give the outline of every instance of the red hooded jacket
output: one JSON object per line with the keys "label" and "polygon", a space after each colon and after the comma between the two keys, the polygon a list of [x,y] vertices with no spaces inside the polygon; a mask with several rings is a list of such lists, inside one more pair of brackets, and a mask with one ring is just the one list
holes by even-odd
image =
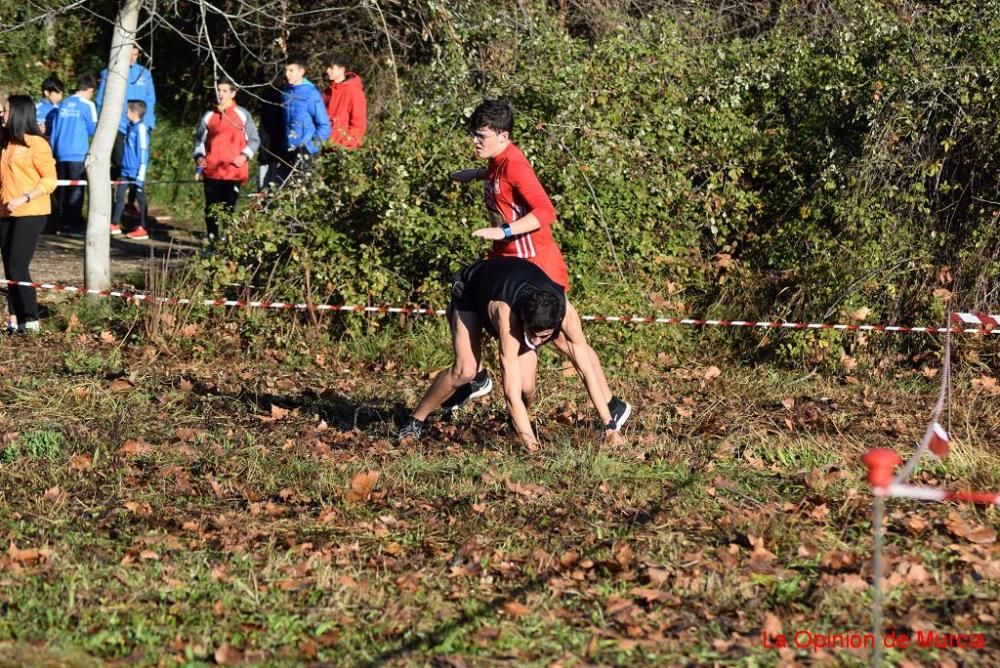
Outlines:
{"label": "red hooded jacket", "polygon": [[351,149],[360,147],[367,127],[367,105],[361,77],[354,73],[348,73],[344,81],[338,84],[331,82],[329,87],[323,94],[331,124],[331,133],[330,142]]}

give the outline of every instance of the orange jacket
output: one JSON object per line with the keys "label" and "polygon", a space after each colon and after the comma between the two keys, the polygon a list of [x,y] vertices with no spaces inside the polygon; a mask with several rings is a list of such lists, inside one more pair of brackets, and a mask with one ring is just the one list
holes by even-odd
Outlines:
{"label": "orange jacket", "polygon": [[[25,135],[26,146],[9,142],[0,153],[0,205],[0,215],[15,217],[46,215],[51,214],[51,206],[49,194],[55,190],[57,180],[55,162],[50,146],[43,136]],[[23,195],[29,191],[34,191],[32,199],[12,212],[6,210],[7,203]]]}
{"label": "orange jacket", "polygon": [[367,126],[367,105],[361,78],[357,74],[349,73],[342,83],[332,83],[323,94],[331,124],[330,142],[351,149],[361,147]]}

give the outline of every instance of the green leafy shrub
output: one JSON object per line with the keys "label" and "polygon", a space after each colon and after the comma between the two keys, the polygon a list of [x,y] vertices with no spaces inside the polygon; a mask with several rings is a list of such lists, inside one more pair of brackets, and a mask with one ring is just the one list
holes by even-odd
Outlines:
{"label": "green leafy shrub", "polygon": [[[430,62],[407,70],[404,104],[374,120],[363,151],[326,153],[308,182],[240,215],[228,243],[204,261],[203,274],[217,283],[253,282],[275,298],[321,302],[412,302],[442,307],[450,273],[489,250],[469,233],[485,223],[480,186],[452,184],[447,174],[473,163],[461,122],[483,96],[504,95],[517,107],[514,139],[530,158],[560,213],[554,232],[566,256],[580,312],[669,314],[802,320],[844,320],[865,307],[868,320],[939,322],[950,290],[969,308],[990,300],[997,272],[997,137],[998,10],[971,3],[915,3],[905,6],[847,0],[831,4],[822,16],[811,14],[809,3],[786,3],[755,30],[720,34],[690,29],[701,19],[666,13],[626,20],[593,42],[571,37],[546,10],[534,6],[525,21],[513,10],[464,3],[428,29],[436,49]],[[823,338],[776,333],[772,340],[819,341],[835,361],[843,351]]]}

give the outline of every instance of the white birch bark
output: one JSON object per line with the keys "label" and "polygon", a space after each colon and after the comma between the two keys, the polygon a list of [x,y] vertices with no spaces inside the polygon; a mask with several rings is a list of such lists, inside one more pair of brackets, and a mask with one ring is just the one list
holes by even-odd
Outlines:
{"label": "white birch bark", "polygon": [[101,112],[91,146],[85,161],[88,185],[88,220],[86,234],[84,268],[86,289],[105,290],[110,289],[110,226],[112,210],[112,190],[110,180],[110,160],[120,121],[122,107],[125,101],[126,88],[132,50],[135,40],[141,0],[123,0],[115,22],[109,59],[107,80]]}

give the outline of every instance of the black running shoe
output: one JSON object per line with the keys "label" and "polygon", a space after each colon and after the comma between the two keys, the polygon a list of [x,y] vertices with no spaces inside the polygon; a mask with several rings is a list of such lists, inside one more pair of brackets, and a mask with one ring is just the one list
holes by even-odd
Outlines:
{"label": "black running shoe", "polygon": [[484,369],[477,373],[476,377],[470,382],[457,389],[442,405],[442,409],[448,411],[454,410],[463,407],[469,400],[485,396],[491,392],[493,388],[493,383],[487,374],[486,370]]}
{"label": "black running shoe", "polygon": [[397,441],[401,442],[408,439],[418,439],[421,437],[425,423],[412,417],[410,417],[397,434]]}
{"label": "black running shoe", "polygon": [[608,408],[611,415],[611,419],[607,426],[608,430],[616,431],[620,429],[630,417],[632,410],[631,405],[621,400],[614,395],[608,403]]}

